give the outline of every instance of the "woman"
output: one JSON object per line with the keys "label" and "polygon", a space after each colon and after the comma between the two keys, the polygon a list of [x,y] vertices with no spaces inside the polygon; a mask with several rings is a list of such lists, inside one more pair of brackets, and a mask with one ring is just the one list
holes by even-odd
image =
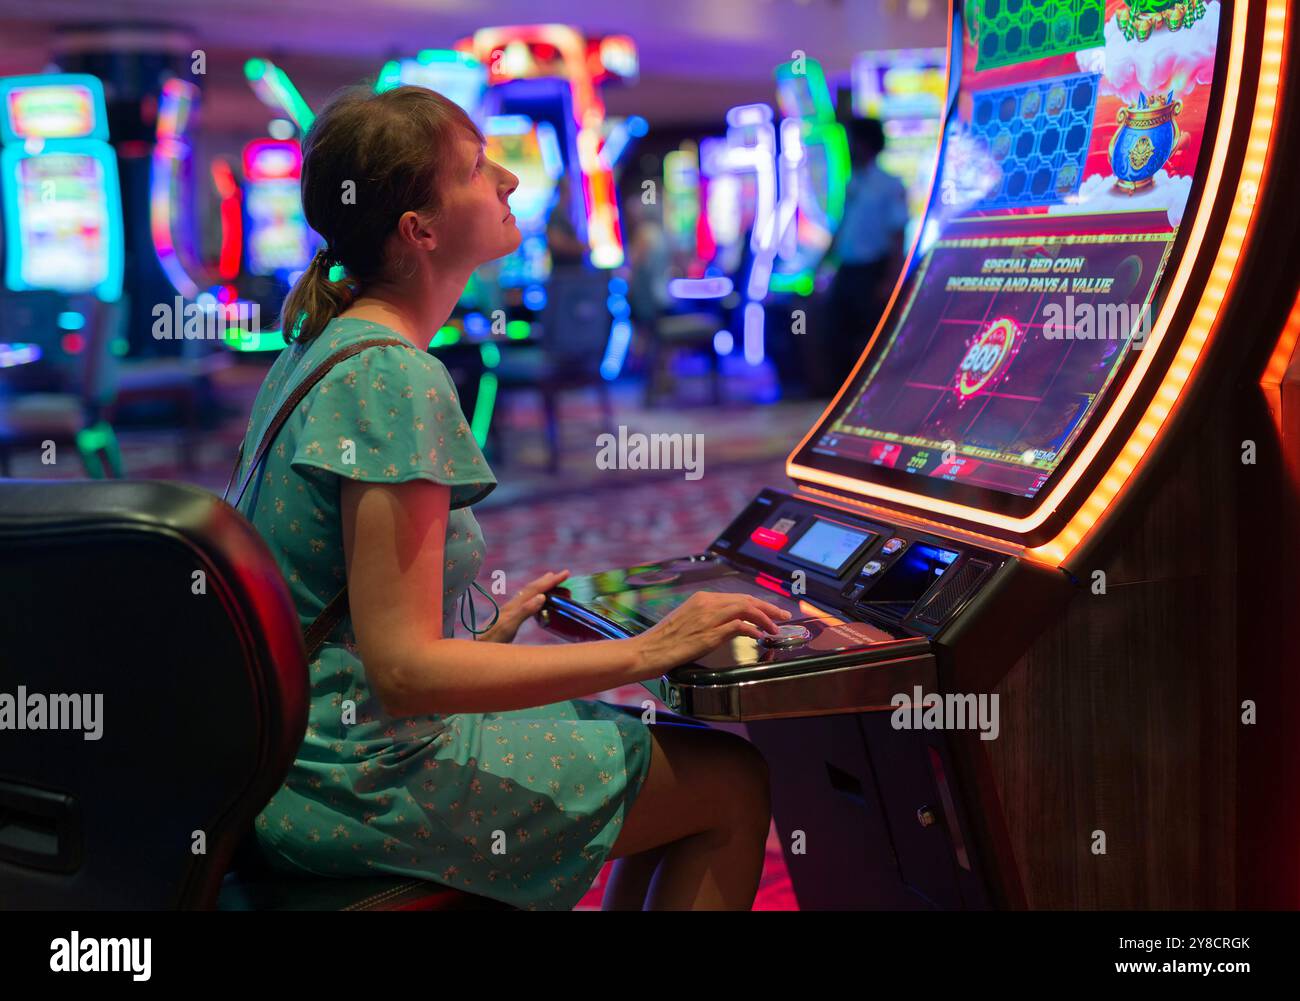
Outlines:
{"label": "woman", "polygon": [[[338,364],[297,405],[240,506],[269,544],[291,588],[302,625],[309,624],[345,582],[350,610],[309,665],[311,704],[306,736],[285,783],[257,819],[258,840],[272,864],[287,871],[334,875],[401,872],[532,909],[572,908],[610,857],[619,859],[604,901],[606,908],[749,908],[756,892],[770,819],[766,765],[749,743],[726,733],[691,727],[643,724],[636,716],[578,696],[653,677],[741,635],[760,637],[789,615],[771,604],[742,596],[700,593],[637,639],[559,646],[511,645],[517,630],[568,572],[546,573],[506,601],[488,630],[454,638],[458,604],[464,627],[468,587],[485,564],[486,550],[470,506],[497,484],[467,427],[445,367],[423,349],[446,321],[475,267],[515,250],[521,238],[507,200],[518,178],[484,157],[483,137],[459,107],[427,89],[405,86],[382,94],[348,91],[322,112],[305,139],[302,196],[307,221],[327,243],[286,299],[282,320],[290,343],[270,371],[255,403],[244,447],[250,457],[268,420],[305,374],[354,341],[396,336],[410,345],[371,346]],[[332,264],[343,266],[349,281],[330,281]]]}

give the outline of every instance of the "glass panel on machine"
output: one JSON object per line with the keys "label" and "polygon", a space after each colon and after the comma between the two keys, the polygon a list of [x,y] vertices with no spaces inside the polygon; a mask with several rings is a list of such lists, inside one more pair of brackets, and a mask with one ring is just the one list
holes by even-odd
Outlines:
{"label": "glass panel on machine", "polygon": [[1198,169],[1202,169],[1220,20],[1230,15],[1220,4],[1135,4],[1088,0],[1071,4],[1005,4],[968,4],[959,50],[960,84],[945,135],[941,174],[922,242],[925,253],[866,364],[796,458],[799,465],[917,490],[908,476],[927,478],[926,494],[952,490],[934,481],[1026,498],[1035,498],[1085,432],[1090,419],[1150,333],[1157,293]]}
{"label": "glass panel on machine", "polygon": [[889,569],[864,599],[864,604],[881,611],[902,617],[907,615],[915,604],[958,558],[959,553],[927,544],[917,543],[910,547]]}
{"label": "glass panel on machine", "polygon": [[697,581],[672,586],[658,586],[597,597],[593,603],[618,613],[631,615],[649,625],[656,623],[687,600],[693,594],[701,590],[720,593],[736,593],[754,596],[790,612],[792,622],[814,618],[841,622],[831,612],[804,600],[787,596],[748,577],[737,575],[710,580],[704,589]]}

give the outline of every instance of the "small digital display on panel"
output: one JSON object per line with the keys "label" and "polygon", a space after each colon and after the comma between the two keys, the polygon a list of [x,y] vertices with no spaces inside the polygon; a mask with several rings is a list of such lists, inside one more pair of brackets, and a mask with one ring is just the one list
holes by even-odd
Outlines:
{"label": "small digital display on panel", "polygon": [[815,518],[813,525],[789,548],[788,555],[792,558],[821,567],[838,576],[845,564],[864,543],[874,536],[872,532],[850,528]]}

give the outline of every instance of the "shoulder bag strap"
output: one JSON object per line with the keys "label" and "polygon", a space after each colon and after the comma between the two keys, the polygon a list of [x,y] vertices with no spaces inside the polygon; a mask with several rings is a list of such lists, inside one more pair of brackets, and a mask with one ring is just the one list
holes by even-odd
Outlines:
{"label": "shoulder bag strap", "polygon": [[[313,387],[336,365],[370,347],[387,345],[410,346],[407,340],[396,338],[376,338],[353,343],[327,357],[301,381],[277,411],[262,436],[249,466],[232,500],[229,495],[243,459],[243,442],[241,442],[230,478],[223,494],[223,499],[236,507],[259,470],[275,438],[296,407]],[[308,662],[348,611],[346,584],[330,601],[304,633]]]}

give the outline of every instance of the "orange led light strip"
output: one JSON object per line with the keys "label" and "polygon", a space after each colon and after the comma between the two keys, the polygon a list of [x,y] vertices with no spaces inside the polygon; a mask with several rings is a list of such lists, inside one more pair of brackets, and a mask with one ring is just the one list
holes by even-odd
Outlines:
{"label": "orange led light strip", "polygon": [[[1232,209],[1212,270],[1202,290],[1200,302],[1180,346],[1156,394],[1128,442],[1098,486],[1056,538],[1030,552],[1048,563],[1063,564],[1123,489],[1174,408],[1179,404],[1204,347],[1215,329],[1220,310],[1234,280],[1241,251],[1248,236],[1271,139],[1286,33],[1287,0],[1269,0],[1266,7],[1264,36],[1259,58],[1259,78],[1246,151]],[[1249,3],[1236,4],[1227,88],[1207,189],[1216,192],[1223,174],[1233,113],[1237,101]],[[1185,254],[1158,326],[1162,337],[1169,325],[1171,305],[1180,301],[1186,289],[1192,258]],[[1135,372],[1125,387],[1126,392],[1111,413],[1121,410],[1129,401],[1137,380],[1148,366],[1152,355],[1145,350]],[[1208,207],[1203,199],[1188,246],[1201,247],[1207,225]],[[1096,447],[1086,450],[1079,467],[1095,455]],[[1114,421],[1102,430],[1105,435],[1112,429]]]}
{"label": "orange led light strip", "polygon": [[1280,385],[1286,373],[1297,344],[1300,340],[1300,293],[1298,293],[1286,322],[1281,336],[1266,366],[1259,383],[1267,389],[1274,389]]}
{"label": "orange led light strip", "polygon": [[[1197,310],[1160,387],[1126,445],[1097,486],[1055,538],[1027,552],[1030,558],[1054,565],[1064,563],[1124,487],[1184,392],[1204,347],[1213,331],[1223,298],[1231,284],[1253,213],[1254,198],[1237,197]],[[1098,429],[1055,487],[1031,515],[1017,518],[797,465],[793,460],[826,417],[825,413],[787,460],[787,475],[866,496],[872,500],[896,503],[1014,533],[1027,533],[1038,527],[1058,508],[1109,439],[1146,375],[1170,326],[1174,310],[1187,289],[1196,255],[1184,253],[1163,309],[1147,342]],[[1281,56],[1286,33],[1286,0],[1268,0],[1257,97],[1238,192],[1258,192],[1269,143],[1280,78]],[[1233,129],[1244,58],[1249,2],[1237,3],[1233,22],[1222,112],[1204,189],[1208,195],[1219,190],[1226,167],[1227,147]],[[1202,198],[1191,226],[1188,247],[1203,247],[1213,206],[1211,197]],[[870,344],[854,371],[870,351]],[[838,395],[827,413],[839,402]]]}

